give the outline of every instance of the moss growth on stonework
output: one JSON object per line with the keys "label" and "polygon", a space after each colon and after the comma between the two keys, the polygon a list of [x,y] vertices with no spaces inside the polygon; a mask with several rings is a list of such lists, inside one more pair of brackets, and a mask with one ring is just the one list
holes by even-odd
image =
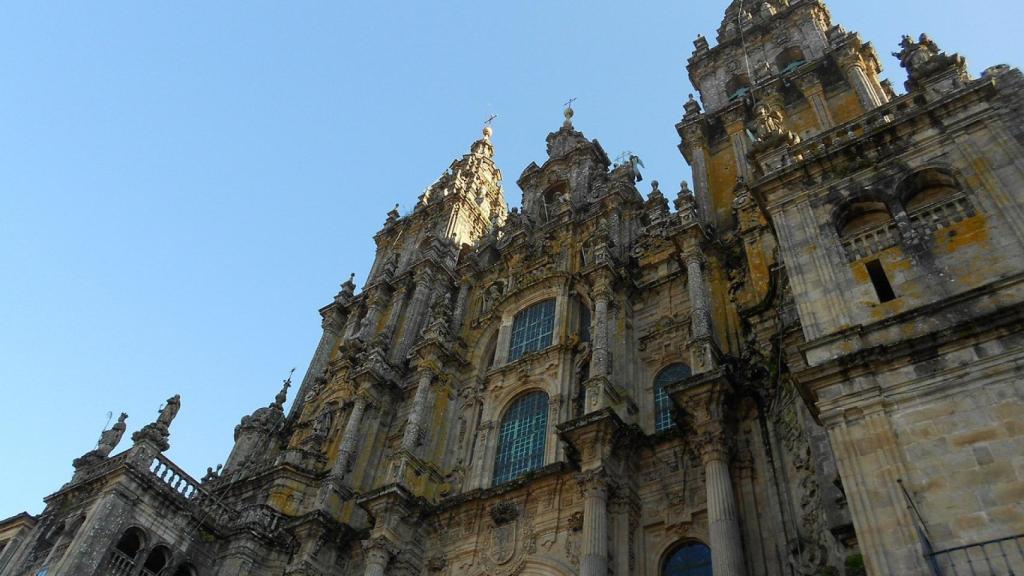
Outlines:
{"label": "moss growth on stonework", "polygon": [[855,554],[847,557],[845,561],[845,568],[846,576],[866,576],[866,570],[863,557],[861,554]]}

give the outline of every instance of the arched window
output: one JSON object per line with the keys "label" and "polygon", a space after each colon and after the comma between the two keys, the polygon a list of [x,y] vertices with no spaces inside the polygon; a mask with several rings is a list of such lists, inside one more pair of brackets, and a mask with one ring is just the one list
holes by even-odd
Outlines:
{"label": "arched window", "polygon": [[162,546],[158,546],[151,551],[144,564],[141,573],[142,576],[157,576],[166,566],[170,558],[170,553],[168,549]]}
{"label": "arched window", "polygon": [[733,76],[726,84],[726,93],[729,101],[732,102],[746,97],[750,92],[750,81],[746,74],[739,74]]}
{"label": "arched window", "polygon": [[554,325],[555,299],[550,299],[532,305],[516,314],[513,323],[508,360],[513,362],[528,353],[544,349],[551,345]]}
{"label": "arched window", "polygon": [[893,219],[885,203],[878,201],[858,201],[849,205],[842,212],[836,223],[837,230],[841,238],[846,239],[857,235],[863,232],[892,223]]}
{"label": "arched window", "polygon": [[672,418],[672,402],[668,395],[666,388],[687,378],[692,374],[690,369],[686,364],[677,363],[669,366],[659,372],[654,381],[655,405],[655,432],[662,432],[672,428],[675,424]]}
{"label": "arched window", "polygon": [[915,174],[904,182],[900,188],[901,199],[908,213],[914,213],[933,205],[945,202],[959,193],[959,186],[955,178],[944,170],[936,169],[928,169]]}
{"label": "arched window", "polygon": [[784,49],[775,59],[776,66],[780,74],[784,75],[798,68],[807,61],[801,49],[795,46]]}
{"label": "arched window", "polygon": [[527,394],[517,399],[510,405],[501,421],[498,433],[498,446],[493,479],[493,485],[500,485],[528,472],[538,469],[543,466],[545,450],[548,406],[548,397],[546,393],[540,391]]}
{"label": "arched window", "polygon": [[711,550],[706,546],[698,542],[692,542],[681,545],[666,558],[661,572],[661,576],[712,576],[712,569]]}

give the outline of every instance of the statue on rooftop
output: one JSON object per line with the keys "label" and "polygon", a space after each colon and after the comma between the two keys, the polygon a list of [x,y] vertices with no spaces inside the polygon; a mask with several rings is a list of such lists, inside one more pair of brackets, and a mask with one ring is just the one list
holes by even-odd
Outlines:
{"label": "statue on rooftop", "polygon": [[167,400],[165,405],[161,411],[156,422],[157,424],[167,430],[180,409],[180,395],[177,394]]}
{"label": "statue on rooftop", "polygon": [[[912,91],[918,88],[921,81],[948,71],[953,70],[957,79],[964,80],[968,79],[966,59],[957,54],[949,55],[941,51],[938,45],[926,34],[922,33],[916,42],[909,35],[904,35],[900,43],[901,51],[891,53],[900,61],[900,65],[907,70],[908,79],[905,85],[908,91]],[[948,77],[945,73],[941,77]]]}
{"label": "statue on rooftop", "polygon": [[125,433],[126,427],[125,422],[129,414],[121,413],[116,423],[108,430],[102,432],[95,452],[100,456],[107,457],[116,447]]}

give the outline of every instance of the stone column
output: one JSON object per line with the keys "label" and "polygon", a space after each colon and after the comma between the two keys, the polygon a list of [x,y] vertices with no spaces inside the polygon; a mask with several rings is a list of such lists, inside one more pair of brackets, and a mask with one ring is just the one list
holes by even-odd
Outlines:
{"label": "stone column", "polygon": [[349,417],[344,430],[337,456],[320,494],[319,501],[321,506],[325,505],[331,491],[340,489],[343,481],[348,471],[348,465],[354,452],[362,419],[368,404],[368,398],[363,394],[358,394],[355,398]]}
{"label": "stone column", "polygon": [[348,464],[355,450],[356,443],[359,433],[359,428],[368,403],[367,398],[361,394],[356,396],[349,418],[344,431],[337,458],[333,468],[332,472],[340,472],[339,476],[343,478],[347,472]]}
{"label": "stone column", "polygon": [[860,55],[852,50],[839,56],[839,63],[849,84],[853,87],[861,104],[865,110],[869,111],[880,106],[885,102],[879,93],[879,89],[874,86],[865,69],[865,63]]}
{"label": "stone column", "polygon": [[427,405],[434,372],[431,368],[420,368],[419,379],[413,403],[408,418],[401,445],[402,449],[409,453],[414,453],[419,443],[423,427],[423,423],[428,411]]}
{"label": "stone column", "polygon": [[343,329],[344,318],[335,310],[330,310],[323,318],[322,323],[323,333],[291,407],[289,411],[289,418],[297,417],[303,406],[305,397],[317,378],[323,374],[330,359],[331,352],[337,344],[338,339]]}
{"label": "stone column", "polygon": [[590,377],[607,377],[609,370],[609,362],[608,339],[609,325],[608,310],[612,295],[611,286],[611,280],[606,273],[596,278],[592,294],[594,302],[594,309],[592,336],[592,352],[590,368]]}
{"label": "stone column", "polygon": [[577,474],[577,479],[584,501],[583,524],[581,544],[580,569],[580,576],[608,576],[608,494],[610,486],[607,478],[601,469]]}
{"label": "stone column", "polygon": [[358,336],[360,309],[352,309],[349,314],[342,332],[342,336],[345,340],[349,340],[357,336]]}
{"label": "stone column", "polygon": [[705,470],[709,530],[711,543],[713,572],[717,575],[741,576],[746,574],[739,520],[736,501],[728,463],[728,450],[723,430],[699,435],[701,457]]}
{"label": "stone column", "polygon": [[453,334],[458,334],[464,320],[469,292],[470,286],[468,281],[461,281],[453,312],[451,329]]}
{"label": "stone column", "polygon": [[407,285],[404,284],[396,290],[391,299],[391,310],[385,327],[384,332],[389,338],[393,336],[396,330],[403,311],[403,302],[408,289]]}
{"label": "stone column", "polygon": [[743,177],[748,181],[752,181],[752,174],[748,158],[749,144],[749,138],[746,132],[746,115],[745,108],[741,106],[725,112],[722,117],[731,142],[737,167],[737,174]]}
{"label": "stone column", "polygon": [[368,298],[368,311],[362,322],[360,327],[359,338],[365,342],[369,341],[370,337],[373,333],[383,311],[386,294],[383,293],[384,288],[378,286]]}
{"label": "stone column", "polygon": [[828,107],[822,84],[818,75],[812,72],[802,75],[795,79],[795,83],[809,102],[823,131],[832,128],[835,124]]}
{"label": "stone column", "polygon": [[406,314],[406,324],[399,345],[396,350],[397,356],[392,357],[400,361],[413,345],[419,334],[419,325],[423,315],[429,305],[429,300],[432,290],[434,275],[430,268],[423,268],[415,273],[415,282],[416,286]]}
{"label": "stone column", "polygon": [[396,548],[388,541],[385,538],[380,537],[363,542],[365,565],[364,576],[384,576],[386,568],[397,552]]}
{"label": "stone column", "polygon": [[687,381],[683,388],[677,387],[669,391],[673,399],[688,415],[695,433],[694,440],[700,453],[705,472],[706,493],[713,572],[717,576],[745,576],[746,572],[737,505],[729,470],[727,435],[724,414],[726,397],[731,391],[731,387],[723,372],[719,370],[698,381]]}
{"label": "stone column", "polygon": [[700,124],[695,124],[685,130],[685,138],[687,158],[691,164],[695,198],[697,198],[697,209],[702,222],[714,222],[712,201],[708,181],[707,161],[705,151],[706,140]]}
{"label": "stone column", "polygon": [[693,336],[694,340],[707,340],[711,338],[711,314],[706,285],[705,276],[703,276],[703,256],[698,251],[693,251],[685,255],[686,263],[687,288],[690,296],[690,304],[693,308],[693,313],[691,317]]}

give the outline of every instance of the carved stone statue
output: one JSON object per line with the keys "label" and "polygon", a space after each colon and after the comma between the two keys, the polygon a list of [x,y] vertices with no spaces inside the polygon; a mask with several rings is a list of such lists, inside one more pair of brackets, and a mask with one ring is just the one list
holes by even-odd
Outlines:
{"label": "carved stone statue", "polygon": [[168,429],[180,409],[180,395],[177,394],[167,400],[165,405],[157,419],[156,423],[165,429]]}
{"label": "carved stone statue", "polygon": [[333,419],[332,411],[329,407],[322,410],[314,422],[313,427],[313,435],[319,439],[323,439],[326,438],[332,425]]}
{"label": "carved stone statue", "polygon": [[100,456],[106,458],[116,448],[125,433],[126,427],[125,421],[129,415],[125,413],[121,413],[116,423],[108,430],[102,432],[95,452]]}
{"label": "carved stone statue", "polygon": [[798,137],[786,128],[782,114],[768,101],[761,101],[756,105],[754,125],[756,139],[755,152],[784,145],[794,145],[800,142]]}
{"label": "carved stone statue", "polygon": [[956,80],[967,80],[966,60],[958,54],[948,55],[941,51],[938,45],[926,34],[921,34],[916,43],[909,35],[904,35],[900,44],[901,50],[891,54],[900,60],[900,65],[908,71],[908,79],[905,84],[908,91],[916,90],[920,86],[920,82],[944,72],[953,71]]}

